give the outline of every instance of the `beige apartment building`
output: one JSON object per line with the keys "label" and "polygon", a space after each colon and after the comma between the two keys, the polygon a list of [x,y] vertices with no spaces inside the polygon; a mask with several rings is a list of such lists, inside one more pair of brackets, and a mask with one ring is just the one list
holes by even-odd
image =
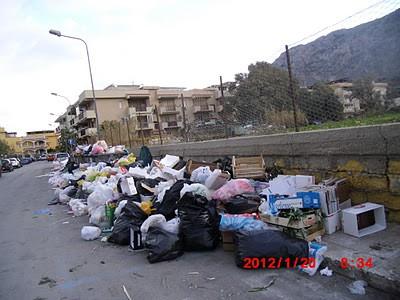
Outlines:
{"label": "beige apartment building", "polygon": [[[356,98],[352,97],[353,84],[354,83],[342,80],[338,80],[329,84],[330,87],[333,88],[334,92],[338,97],[343,106],[343,110],[344,114],[350,115],[359,113],[361,111],[360,104],[360,100]],[[385,98],[387,93],[388,83],[380,83],[372,82],[372,91],[378,95],[382,105],[384,105]]]}
{"label": "beige apartment building", "polygon": [[[125,85],[111,85],[102,90],[96,90],[95,94],[100,126],[105,121],[121,121],[127,118],[135,120],[135,129],[139,135],[149,136],[156,133],[159,127],[163,133],[178,134],[185,124],[199,124],[218,119],[218,111],[221,111],[220,105],[217,101],[218,93],[217,89],[213,88],[185,90],[184,88],[151,86]],[[81,93],[77,102],[68,108],[66,112],[55,121],[60,123],[58,130],[68,128],[77,133],[78,140],[82,142],[91,141],[91,137],[96,135],[96,119],[95,108],[91,90],[86,90]],[[159,122],[157,122],[157,109],[158,111]]]}

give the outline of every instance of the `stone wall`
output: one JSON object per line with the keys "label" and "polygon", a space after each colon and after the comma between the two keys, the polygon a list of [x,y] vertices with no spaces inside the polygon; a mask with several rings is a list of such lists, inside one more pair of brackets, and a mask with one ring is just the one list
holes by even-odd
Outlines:
{"label": "stone wall", "polygon": [[262,153],[268,166],[272,166],[274,162],[283,169],[285,174],[315,174],[317,181],[333,176],[348,178],[352,186],[352,200],[353,204],[361,203],[367,201],[384,204],[387,209],[389,221],[400,222],[400,123],[383,125],[325,130],[264,136],[234,138],[191,143],[155,146],[150,146],[153,156],[159,157],[165,154],[180,155],[187,159],[211,161],[222,156],[249,156],[258,155]]}

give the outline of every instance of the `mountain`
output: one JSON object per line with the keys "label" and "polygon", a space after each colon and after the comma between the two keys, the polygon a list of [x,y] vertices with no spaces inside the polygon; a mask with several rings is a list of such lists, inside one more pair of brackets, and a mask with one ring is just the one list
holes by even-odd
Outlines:
{"label": "mountain", "polygon": [[[345,78],[351,80],[367,77],[377,80],[387,80],[400,77],[400,9],[399,9],[379,19],[348,29],[337,30],[310,43],[294,47],[290,49],[290,55],[293,73],[300,84],[309,86],[318,81],[331,81]],[[282,53],[279,58],[274,61],[273,66],[287,69],[286,54]]]}

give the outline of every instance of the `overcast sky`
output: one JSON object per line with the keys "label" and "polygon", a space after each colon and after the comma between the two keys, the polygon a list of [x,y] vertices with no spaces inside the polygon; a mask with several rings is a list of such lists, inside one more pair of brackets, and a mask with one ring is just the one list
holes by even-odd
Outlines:
{"label": "overcast sky", "polygon": [[316,0],[293,1],[287,0],[274,1],[264,0],[150,0],[144,1],[66,0],[0,0],[0,74],[2,94],[0,99],[0,125],[8,131],[16,131],[22,136],[26,131],[52,129],[56,128],[55,119],[50,113],[59,114],[64,112],[67,105],[66,100],[49,94],[53,92],[66,96],[74,103],[82,91],[91,87],[84,45],[77,41],[48,34],[50,28],[59,30],[66,35],[78,36],[86,40],[89,46],[95,89],[102,89],[111,84],[137,84],[202,88],[218,83],[219,75],[223,76],[224,81],[233,80],[235,73],[246,72],[249,64],[258,61],[273,62],[284,49],[284,45],[293,43],[376,3],[383,2],[374,7],[320,33],[301,43],[305,43],[339,28],[348,28],[383,16],[400,7],[400,0],[338,0],[334,1]]}

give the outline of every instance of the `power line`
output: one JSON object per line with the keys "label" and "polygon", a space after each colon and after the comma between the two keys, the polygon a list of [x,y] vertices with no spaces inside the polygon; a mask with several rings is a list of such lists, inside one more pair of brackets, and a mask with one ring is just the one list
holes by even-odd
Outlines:
{"label": "power line", "polygon": [[383,3],[387,1],[388,0],[384,0],[376,3],[353,14],[340,21],[326,27],[312,34],[307,36],[296,42],[289,44],[289,47],[302,42],[303,41],[315,36],[324,31],[352,18],[355,16],[360,14],[370,9]]}

